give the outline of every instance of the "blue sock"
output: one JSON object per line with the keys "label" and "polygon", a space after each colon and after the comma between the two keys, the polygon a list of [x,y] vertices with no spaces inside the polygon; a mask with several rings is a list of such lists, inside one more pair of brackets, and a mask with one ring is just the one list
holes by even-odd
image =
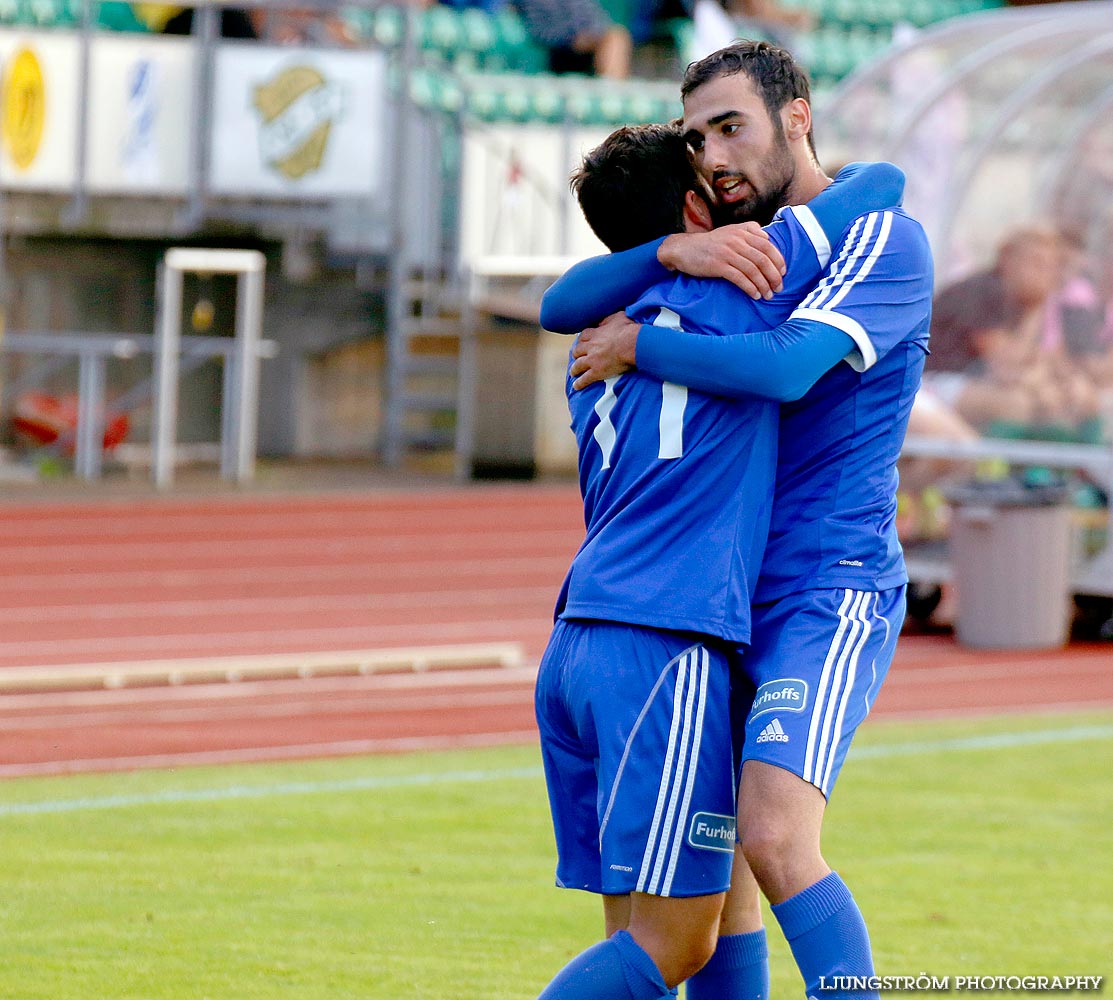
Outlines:
{"label": "blue sock", "polygon": [[868,933],[859,909],[846,885],[836,873],[831,873],[801,892],[772,907],[772,912],[780,924],[802,974],[808,995],[823,1000],[878,1000],[878,992],[833,989],[832,976],[874,976],[874,967]]}
{"label": "blue sock", "polygon": [[610,938],[584,951],[565,966],[540,995],[539,1000],[641,1000],[660,1000],[670,992],[654,962],[626,931],[619,931]]}
{"label": "blue sock", "polygon": [[766,932],[763,928],[753,932],[720,937],[714,954],[705,966],[686,982],[686,1000],[769,1000],[770,982]]}

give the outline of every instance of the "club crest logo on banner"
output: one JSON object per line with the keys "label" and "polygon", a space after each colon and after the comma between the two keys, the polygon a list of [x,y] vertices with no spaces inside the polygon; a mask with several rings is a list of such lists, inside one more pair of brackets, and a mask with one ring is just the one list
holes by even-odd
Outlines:
{"label": "club crest logo on banner", "polygon": [[343,111],[343,95],[339,85],[328,81],[318,69],[305,65],[286,68],[270,80],[254,88],[253,104],[261,119],[259,134],[260,150],[264,162],[290,180],[296,180],[321,169],[328,146],[332,127],[340,118]]}

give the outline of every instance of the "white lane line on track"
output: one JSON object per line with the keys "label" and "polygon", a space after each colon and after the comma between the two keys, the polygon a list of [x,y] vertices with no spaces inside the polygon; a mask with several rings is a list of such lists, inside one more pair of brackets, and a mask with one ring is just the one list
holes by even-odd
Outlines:
{"label": "white lane line on track", "polygon": [[5,507],[5,518],[0,526],[0,545],[5,539],[49,538],[78,526],[83,537],[134,537],[138,531],[158,535],[194,533],[206,534],[247,525],[256,530],[275,528],[287,531],[293,524],[299,532],[327,528],[379,528],[385,520],[389,524],[416,520],[423,525],[431,515],[471,517],[479,526],[491,523],[492,506],[504,506],[519,519],[529,518],[541,524],[551,522],[552,512],[567,512],[571,523],[582,517],[582,506],[578,491],[573,487],[543,496],[483,495],[431,498],[415,493],[400,503],[397,498],[340,504],[292,503],[287,499],[271,504],[238,509],[202,500],[190,509],[170,507],[164,510],[140,506],[58,508],[55,517],[44,517],[42,507],[36,507],[27,519]]}
{"label": "white lane line on track", "polygon": [[417,693],[407,698],[390,698],[374,692],[341,700],[306,699],[250,704],[227,702],[189,707],[146,708],[139,715],[134,708],[121,707],[114,710],[96,710],[5,718],[2,725],[2,734],[40,730],[73,730],[126,724],[132,728],[159,725],[210,723],[300,717],[314,718],[357,714],[414,712],[423,713],[433,710],[472,709],[532,704],[533,689],[523,687],[517,691]]}
{"label": "white lane line on track", "polygon": [[1052,682],[1057,682],[1061,671],[1088,673],[1108,673],[1113,665],[1113,653],[1084,654],[1063,652],[1045,654],[1031,658],[985,664],[975,659],[966,662],[930,667],[918,667],[902,670],[898,662],[885,678],[884,686],[891,686],[895,683],[904,686],[984,679],[1014,679],[1021,674],[1038,675]]}
{"label": "white lane line on track", "polygon": [[57,572],[49,564],[61,564],[68,567],[107,558],[114,564],[127,563],[142,566],[162,557],[177,562],[204,558],[217,558],[222,564],[252,558],[272,559],[277,553],[348,556],[361,555],[368,558],[383,558],[395,553],[430,552],[434,544],[437,552],[445,556],[473,556],[500,551],[513,553],[525,550],[566,551],[570,559],[583,537],[583,529],[513,529],[507,528],[483,533],[467,533],[433,536],[427,531],[410,535],[391,534],[383,537],[363,536],[311,538],[295,535],[283,538],[257,539],[240,537],[229,539],[168,540],[164,541],[46,545],[22,547],[0,547],[4,560],[5,575],[12,576],[25,573]]}
{"label": "white lane line on track", "polygon": [[[194,569],[145,570],[140,568],[113,571],[71,572],[41,576],[20,575],[9,582],[10,589],[17,594],[44,591],[54,594],[75,590],[85,592],[93,589],[104,591],[120,588],[159,588],[167,591],[176,588],[256,585],[261,581],[279,580],[286,586],[347,582],[362,585],[368,580],[380,580],[385,569],[375,562],[339,564],[334,562],[275,562],[257,567],[217,566]],[[553,573],[559,582],[572,558],[570,553],[562,555],[490,558],[481,561],[409,560],[390,567],[391,581],[444,580],[462,577],[503,577],[524,572],[536,578]]]}
{"label": "white lane line on track", "polygon": [[[238,785],[212,788],[171,790],[142,794],[20,802],[0,803],[0,817],[78,812],[122,807],[265,798],[298,795],[375,790],[444,784],[477,783],[526,778],[540,778],[541,767],[528,768],[456,771],[386,777],[371,776],[335,781],[285,783],[269,785]],[[928,741],[876,745],[857,749],[851,753],[859,759],[875,759],[949,752],[989,751],[1059,743],[1113,740],[1113,725],[1088,725],[1012,733],[1002,733]]]}
{"label": "white lane line on track", "polygon": [[69,661],[94,662],[99,654],[107,654],[116,659],[139,659],[147,655],[170,659],[180,651],[189,650],[188,656],[249,654],[271,652],[276,645],[284,650],[314,648],[373,648],[378,646],[423,645],[452,642],[517,640],[527,630],[543,626],[547,632],[551,630],[551,616],[539,613],[538,617],[439,623],[326,627],[305,629],[296,627],[219,633],[180,633],[167,635],[90,637],[40,640],[26,639],[15,642],[0,642],[0,659],[10,664],[32,665],[57,657]]}
{"label": "white lane line on track", "polygon": [[1108,654],[1081,655],[1064,653],[1056,656],[1037,656],[988,664],[972,660],[968,663],[948,664],[938,667],[919,667],[902,670],[898,662],[888,673],[883,687],[915,687],[919,685],[965,683],[969,680],[1023,680],[1037,677],[1045,680],[1050,676],[1057,678],[1064,674],[1110,674],[1112,657]]}
{"label": "white lane line on track", "polygon": [[267,595],[249,597],[95,603],[51,604],[19,608],[0,608],[0,624],[51,624],[63,622],[127,621],[268,614],[294,615],[312,613],[322,614],[334,611],[391,612],[447,607],[452,610],[522,602],[546,604],[552,601],[559,583],[543,585],[460,590],[412,591],[372,594],[319,594],[278,597]]}

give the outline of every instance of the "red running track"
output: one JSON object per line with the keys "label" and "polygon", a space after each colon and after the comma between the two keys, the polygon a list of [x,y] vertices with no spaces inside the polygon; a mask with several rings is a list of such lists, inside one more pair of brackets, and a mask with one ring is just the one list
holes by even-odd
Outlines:
{"label": "red running track", "polygon": [[[545,646],[556,589],[583,532],[578,496],[573,486],[479,486],[324,495],[284,495],[4,505],[0,534],[0,667],[310,652],[500,641],[519,642],[532,666]],[[305,757],[533,740],[532,667],[524,668],[0,696],[0,776]],[[905,637],[875,712],[882,718],[1113,706],[1113,648],[1080,645],[1050,653],[974,653],[946,637]]]}

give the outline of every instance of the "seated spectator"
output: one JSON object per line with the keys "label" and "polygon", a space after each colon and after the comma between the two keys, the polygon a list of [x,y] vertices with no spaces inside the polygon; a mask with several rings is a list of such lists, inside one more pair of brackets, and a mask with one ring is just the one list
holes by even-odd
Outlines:
{"label": "seated spectator", "polygon": [[1004,323],[987,321],[972,334],[977,357],[966,370],[970,376],[955,404],[956,412],[971,424],[993,435],[1073,437],[1072,430],[1083,435],[1082,426],[1097,414],[1096,392],[1091,381],[1068,357],[1047,347],[1022,328],[1011,328]]}
{"label": "seated spectator", "polygon": [[1024,227],[1013,232],[1000,244],[993,267],[941,289],[934,299],[931,332],[931,356],[926,364],[929,371],[962,372],[977,356],[972,334],[987,312],[1000,317],[1000,323],[1012,327],[1041,310],[1060,283],[1060,250],[1057,234],[1052,230],[1040,227]]}
{"label": "seated spectator", "polygon": [[636,48],[651,42],[661,35],[663,26],[669,21],[678,19],[689,20],[692,16],[693,0],[628,0],[625,6],[628,15],[626,22]]}
{"label": "seated spectator", "polygon": [[800,35],[815,26],[812,15],[806,10],[781,6],[778,0],[696,0],[693,11],[692,51],[687,55],[693,60],[701,58],[741,37],[765,40],[778,45],[798,55],[800,48]]}
{"label": "seated spectator", "polygon": [[536,42],[549,50],[550,71],[557,73],[593,73],[601,77],[621,79],[629,76],[633,46],[632,37],[627,29],[613,21],[596,0],[512,0],[512,5],[521,16],[530,35]]}
{"label": "seated spectator", "polygon": [[[194,13],[194,8],[159,4],[138,4],[135,9],[144,11],[144,16],[153,30],[170,35],[188,35],[192,33]],[[220,8],[220,37],[245,40],[256,39],[258,35],[250,14],[246,9],[236,8]]]}
{"label": "seated spectator", "polygon": [[1089,440],[1093,437],[1098,410],[1098,392],[1082,361],[1082,339],[1095,336],[1081,317],[1067,308],[1079,295],[1065,279],[1063,243],[1056,231],[1034,226],[1016,230],[1000,246],[994,267],[943,289],[936,297],[932,323],[931,353],[925,374],[925,386],[983,434]]}
{"label": "seated spectator", "polygon": [[[351,45],[356,39],[352,27],[338,13],[336,6],[312,8],[284,7],[220,8],[220,33],[223,38],[256,39],[267,43],[283,45]],[[136,8],[149,12],[153,29],[165,34],[187,35],[192,33],[194,14],[193,7],[181,7],[159,4],[137,4]]]}
{"label": "seated spectator", "polygon": [[337,6],[329,8],[297,7],[257,7],[252,10],[251,19],[258,36],[264,42],[281,45],[334,45],[345,46],[354,44],[356,36],[352,25],[339,15]]}
{"label": "seated spectator", "polygon": [[[507,0],[440,0],[441,5],[459,9],[466,9],[473,8],[482,10],[490,14],[496,14],[507,5]],[[410,5],[423,6],[431,6],[435,0],[409,0]]]}
{"label": "seated spectator", "polygon": [[1073,357],[1090,377],[1100,392],[1113,392],[1113,257],[1103,260],[1094,259],[1088,253],[1082,240],[1072,233],[1066,233],[1063,238],[1064,272],[1061,286],[1054,295],[1046,329],[1048,342],[1057,346]]}

